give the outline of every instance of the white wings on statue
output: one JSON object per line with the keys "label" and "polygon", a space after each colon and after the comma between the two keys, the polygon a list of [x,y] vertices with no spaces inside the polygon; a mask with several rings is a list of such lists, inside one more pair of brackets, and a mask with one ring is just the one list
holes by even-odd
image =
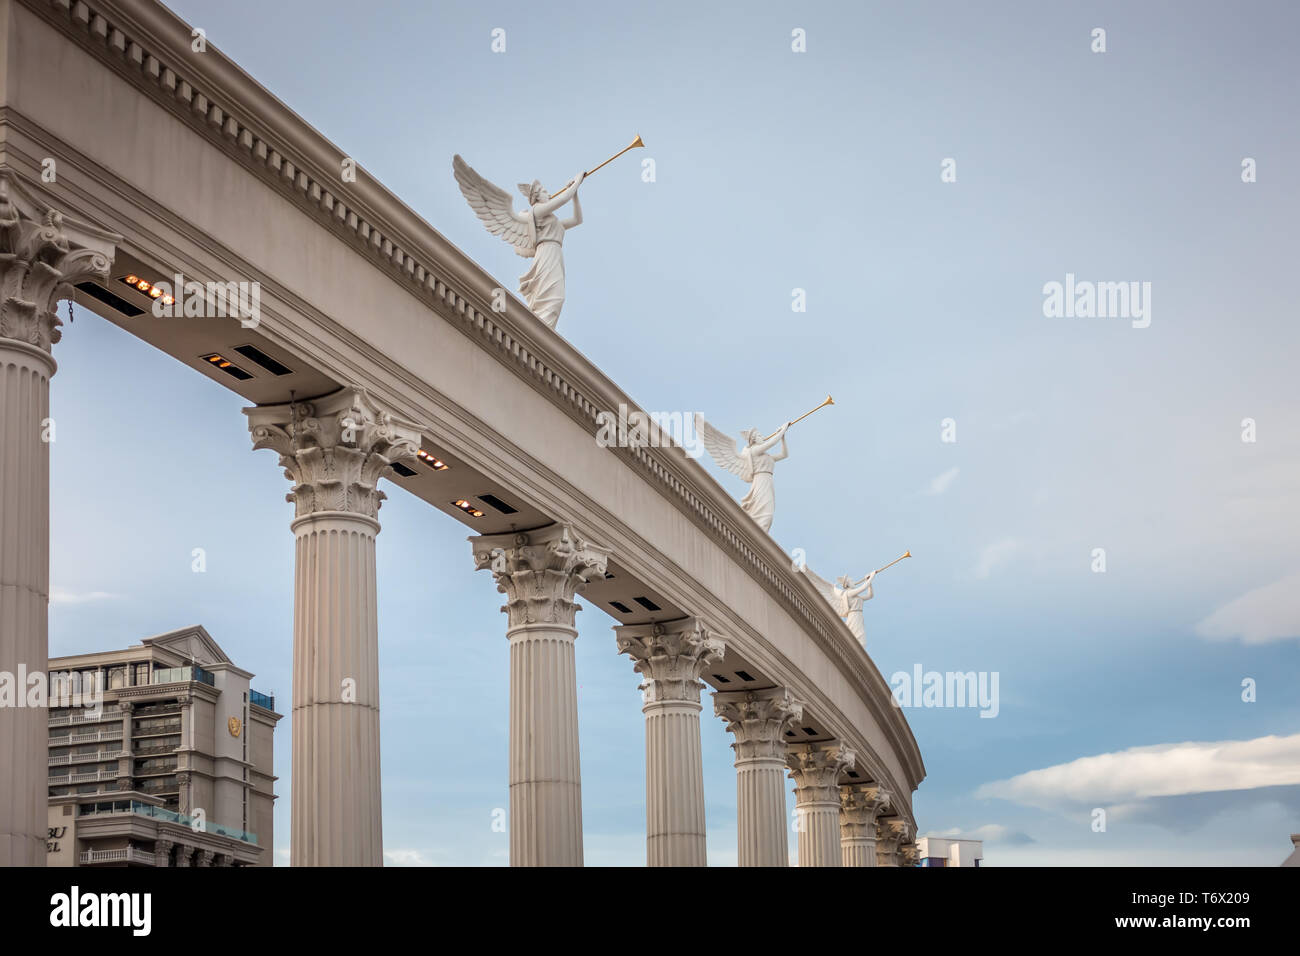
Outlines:
{"label": "white wings on statue", "polygon": [[459,186],[470,206],[491,234],[502,237],[511,244],[520,257],[532,258],[537,251],[531,213],[516,214],[514,210],[511,196],[504,190],[482,177],[457,154],[453,160],[454,175]]}
{"label": "white wings on statue", "polygon": [[835,586],[814,572],[806,565],[802,565],[800,569],[812,582],[828,603],[842,616],[840,609],[842,602]]}
{"label": "white wings on statue", "polygon": [[742,454],[738,442],[730,436],[708,423],[699,412],[695,415],[696,430],[708,452],[718,466],[737,475],[746,482],[753,482],[753,464],[749,456]]}

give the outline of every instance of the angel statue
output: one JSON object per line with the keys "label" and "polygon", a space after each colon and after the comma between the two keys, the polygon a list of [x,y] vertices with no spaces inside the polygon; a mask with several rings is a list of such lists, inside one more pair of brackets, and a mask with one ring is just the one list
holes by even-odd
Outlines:
{"label": "angel statue", "polygon": [[[773,479],[774,463],[789,456],[785,436],[791,423],[787,422],[768,438],[761,438],[758,430],[752,427],[741,433],[745,443],[743,447],[728,435],[711,425],[698,412],[695,417],[696,430],[709,454],[719,466],[737,475],[752,486],[741,502],[742,509],[765,531],[769,531],[773,520],[775,499]],[[779,453],[767,454],[778,442],[781,447]]]}
{"label": "angel statue", "polygon": [[[519,184],[518,188],[529,204],[525,212],[515,212],[510,194],[481,176],[459,156],[455,154],[453,164],[455,178],[470,206],[491,234],[500,236],[511,244],[519,256],[533,259],[531,267],[520,279],[519,292],[535,315],[550,328],[555,328],[565,299],[565,279],[562,244],[566,231],[581,224],[583,220],[577,190],[587,174],[582,171],[553,197],[536,179],[530,184]],[[572,199],[571,218],[559,219],[554,212]]]}
{"label": "angel statue", "polygon": [[805,565],[799,569],[809,577],[818,590],[841,618],[845,619],[847,625],[855,637],[865,646],[865,634],[863,608],[864,600],[870,600],[874,595],[872,582],[878,571],[871,571],[860,581],[854,583],[849,576],[840,576],[833,584],[818,575]]}

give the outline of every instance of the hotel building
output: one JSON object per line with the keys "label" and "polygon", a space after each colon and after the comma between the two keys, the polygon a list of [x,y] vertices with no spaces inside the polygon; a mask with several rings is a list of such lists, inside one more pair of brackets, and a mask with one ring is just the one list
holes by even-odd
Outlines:
{"label": "hotel building", "polygon": [[252,674],[235,666],[202,626],[195,626],[150,638],[125,649],[50,659],[50,677],[78,675],[74,686],[98,688],[92,707],[83,700],[51,697],[49,715],[49,829],[46,849],[48,866],[272,866],[274,790],[273,734],[280,717],[273,698],[251,688]]}
{"label": "hotel building", "polygon": [[982,840],[964,840],[933,837],[923,837],[918,840],[918,854],[920,858],[920,865],[924,867],[980,867],[983,856]]}

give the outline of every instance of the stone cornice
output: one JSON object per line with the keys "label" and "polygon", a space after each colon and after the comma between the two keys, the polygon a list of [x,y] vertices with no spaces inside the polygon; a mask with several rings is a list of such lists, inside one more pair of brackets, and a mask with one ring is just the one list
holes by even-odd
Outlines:
{"label": "stone cornice", "polygon": [[[143,685],[110,689],[104,692],[106,702],[111,699],[124,701],[128,699],[145,701],[150,699],[175,697],[182,698],[193,695],[215,703],[223,692],[201,681],[181,681],[172,683]],[[189,700],[181,700],[183,705]]]}
{"label": "stone cornice", "polygon": [[[190,27],[161,5],[143,0],[19,0],[58,27],[132,83],[337,234],[573,418],[596,435],[598,412],[636,406],[570,344],[543,326],[516,297],[509,295],[507,313],[494,313],[488,304],[500,284],[359,167],[355,182],[343,183],[338,176],[344,154],[211,45],[203,55],[190,52]],[[610,449],[627,460],[690,520],[734,553],[742,566],[806,625],[806,632],[864,692],[863,699],[892,744],[909,776],[909,790],[925,776],[919,749],[902,713],[889,706],[890,690],[882,674],[804,576],[792,573],[787,557],[705,470],[677,448]]]}

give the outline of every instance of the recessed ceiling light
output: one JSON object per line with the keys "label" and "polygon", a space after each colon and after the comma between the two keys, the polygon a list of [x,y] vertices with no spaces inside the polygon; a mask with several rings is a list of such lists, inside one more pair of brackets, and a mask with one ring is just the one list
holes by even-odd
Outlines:
{"label": "recessed ceiling light", "polygon": [[422,449],[416,453],[420,460],[424,462],[427,466],[436,471],[448,470],[449,466],[441,460]]}
{"label": "recessed ceiling light", "polygon": [[129,274],[118,278],[121,282],[154,299],[160,299],[167,305],[171,305],[175,302],[172,296],[163,294],[153,283],[134,274]]}

